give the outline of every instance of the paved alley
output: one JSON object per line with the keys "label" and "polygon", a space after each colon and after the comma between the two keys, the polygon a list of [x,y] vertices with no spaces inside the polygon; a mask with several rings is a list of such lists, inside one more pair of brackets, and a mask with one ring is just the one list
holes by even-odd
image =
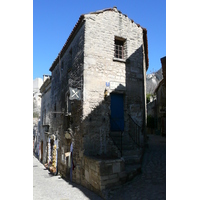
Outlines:
{"label": "paved alley", "polygon": [[[134,178],[131,182],[129,182],[122,186],[117,187],[107,191],[105,198],[109,200],[162,200],[166,199],[166,138],[156,135],[148,135],[149,137],[148,143],[149,145],[146,149],[143,159],[142,166],[142,173]],[[58,176],[52,176],[38,160],[38,159],[33,156],[33,199],[36,200],[74,200],[82,200],[86,199],[97,200],[103,199],[97,195],[89,190],[79,185],[72,183],[67,182]]]}
{"label": "paved alley", "polygon": [[52,176],[49,172],[38,160],[38,159],[33,156],[33,200],[85,200],[92,199],[96,200],[100,200],[103,199],[91,191],[81,186],[74,183],[70,183],[64,180],[58,176]]}
{"label": "paved alley", "polygon": [[107,199],[118,200],[162,200],[166,199],[166,138],[158,135],[148,135],[149,139],[148,141],[149,145],[146,150],[143,158],[142,169],[142,173],[134,178],[131,182],[127,183],[121,187],[116,188],[111,190],[107,193]]}

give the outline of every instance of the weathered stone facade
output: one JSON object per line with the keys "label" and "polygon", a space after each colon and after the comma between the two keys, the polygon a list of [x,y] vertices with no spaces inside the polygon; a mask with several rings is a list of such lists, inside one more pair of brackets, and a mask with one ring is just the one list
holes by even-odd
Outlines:
{"label": "weathered stone facade", "polygon": [[[52,112],[50,133],[55,135],[58,140],[58,153],[57,158],[58,170],[63,176],[68,177],[70,172],[64,153],[69,152],[71,142],[73,145],[73,160],[75,167],[72,174],[72,180],[85,186],[97,192],[102,192],[102,190],[113,185],[122,183],[126,177],[125,166],[125,150],[122,151],[122,145],[127,145],[132,138],[131,134],[133,126],[132,121],[140,127],[134,139],[138,146],[142,147],[144,143],[144,129],[146,121],[146,93],[145,89],[146,85],[146,71],[148,67],[148,62],[147,31],[119,11],[115,8],[82,15],[80,17],[67,41],[58,56],[53,63],[50,69],[52,73],[51,98],[51,108]],[[112,94],[118,94],[123,99],[123,103],[118,107],[123,108],[123,120],[122,124],[121,133],[116,133],[117,138],[123,131],[123,142],[120,149],[116,141],[111,136],[111,100],[115,96]],[[69,87],[80,89],[82,95],[80,101],[76,100],[69,100]],[[130,143],[133,149],[139,152],[134,143]],[[122,51],[115,50],[121,45]]]}
{"label": "weathered stone facade", "polygon": [[38,118],[40,117],[41,101],[40,92],[39,90],[43,83],[43,80],[41,78],[37,78],[33,80],[33,116],[34,118]]}
{"label": "weathered stone facade", "polygon": [[51,110],[51,102],[50,98],[51,90],[51,77],[47,75],[44,75],[43,78],[43,84],[40,89],[40,90],[42,97],[41,108],[40,127],[40,159],[42,163],[47,163],[49,159],[48,154],[48,137],[50,124]]}
{"label": "weathered stone facade", "polygon": [[156,112],[155,116],[157,121],[157,126],[156,130],[157,134],[161,134],[162,136],[166,136],[166,56],[162,58],[161,57],[162,70],[163,78],[160,82],[155,90],[156,97],[157,99],[156,98],[155,114]]}

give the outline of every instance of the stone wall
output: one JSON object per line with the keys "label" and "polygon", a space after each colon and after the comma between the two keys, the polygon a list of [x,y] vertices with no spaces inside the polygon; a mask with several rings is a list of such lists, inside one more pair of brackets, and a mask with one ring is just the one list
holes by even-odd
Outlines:
{"label": "stone wall", "polygon": [[[67,164],[63,158],[63,153],[69,152],[71,142],[74,142],[74,158],[75,162],[78,158],[76,154],[76,149],[80,147],[79,144],[79,135],[76,133],[79,128],[80,120],[81,122],[82,111],[81,106],[83,101],[76,101],[78,100],[70,101],[68,100],[69,96],[69,87],[77,88],[82,90],[83,57],[84,35],[84,23],[80,28],[78,32],[73,39],[62,57],[60,57],[60,60],[52,72],[52,89],[51,96],[52,108],[51,108],[53,112],[51,116],[51,133],[58,136],[58,155],[57,159],[59,172],[65,177],[69,175],[69,170]],[[68,129],[72,130],[72,139],[66,139],[65,134],[70,130]],[[78,147],[76,146],[78,142]]]}
{"label": "stone wall", "polygon": [[[140,124],[144,125],[145,111],[145,88],[144,78],[146,73],[145,68],[145,60],[143,40],[143,29],[116,9],[110,11],[105,11],[92,13],[84,15],[84,21],[76,25],[74,37],[67,43],[68,47],[62,56],[59,56],[59,61],[56,66],[52,70],[52,91],[51,93],[52,111],[61,113],[52,113],[51,118],[51,128],[50,132],[58,136],[59,143],[58,156],[58,169],[63,176],[69,175],[69,170],[66,163],[63,162],[62,156],[62,152],[68,152],[70,148],[70,144],[73,143],[73,160],[76,167],[73,171],[72,180],[85,186],[95,191],[100,191],[121,181],[121,177],[119,175],[124,169],[123,161],[120,157],[120,151],[114,144],[110,136],[110,121],[109,116],[110,112],[110,93],[123,93],[124,103],[125,134],[130,133],[129,114],[137,119]],[[121,59],[114,57],[115,38],[120,38],[124,40],[125,58]],[[68,102],[69,91],[69,87],[74,87],[81,90],[83,97],[82,101],[73,100]],[[71,139],[65,139],[65,133],[70,133]]]}
{"label": "stone wall", "polygon": [[40,88],[42,86],[43,82],[44,81],[40,78],[37,78],[33,80],[33,112],[34,116],[32,117],[38,117],[40,116],[41,106]]}
{"label": "stone wall", "polygon": [[49,77],[45,77],[43,85],[41,87],[40,91],[42,95],[41,108],[41,114],[40,118],[41,124],[40,122],[41,129],[40,127],[41,132],[40,134],[40,138],[41,146],[43,143],[43,147],[40,148],[43,149],[43,154],[42,163],[47,163],[47,140],[48,140],[47,136],[47,132],[49,132],[49,130],[47,126],[48,124],[50,127],[51,109],[51,97],[50,99],[51,91],[51,78]]}
{"label": "stone wall", "polygon": [[[80,159],[83,155],[97,157],[103,155],[114,158],[115,157],[120,158],[120,152],[113,143],[109,135],[110,131],[110,122],[108,114],[110,114],[110,93],[114,92],[124,94],[125,133],[130,132],[128,114],[137,119],[138,124],[144,127],[145,109],[145,86],[144,79],[146,73],[145,68],[145,63],[143,39],[143,29],[140,27],[127,17],[116,10],[117,11],[103,12],[85,15],[85,33],[84,50],[83,101],[83,120],[81,132],[83,138],[79,138],[82,144],[81,148],[76,152]],[[97,190],[104,188],[107,185],[114,185],[114,182],[117,182],[117,178],[111,169],[110,173],[107,178],[115,177],[113,182],[105,179],[106,185],[102,184],[100,177],[98,171],[93,172],[89,172],[86,165],[76,160],[79,166],[74,171],[74,176],[73,180],[77,182]],[[126,42],[126,59],[118,59],[114,58],[114,45],[115,37],[123,38]],[[90,160],[90,166],[96,165],[95,169],[99,169],[98,162]],[[96,164],[91,164],[92,161]],[[112,165],[109,166],[113,169]],[[95,185],[98,182],[99,180],[99,184]],[[105,97],[105,91],[107,95]]]}
{"label": "stone wall", "polygon": [[[110,113],[110,97],[109,95],[111,92],[124,93],[125,132],[129,132],[129,120],[128,113],[135,117],[140,124],[143,125],[145,108],[144,110],[144,73],[146,75],[144,58],[143,35],[143,29],[136,24],[126,16],[117,11],[103,12],[85,15],[86,22],[85,29],[84,63],[84,90],[83,117],[88,122],[84,129],[84,141],[85,153],[88,155],[92,155],[104,153],[108,154],[112,152],[112,145],[109,145],[109,135],[110,127],[108,113]],[[115,37],[122,38],[126,41],[126,57],[124,60],[114,58],[114,45]],[[106,88],[108,91],[108,97],[105,101],[104,94]],[[106,83],[110,83],[108,87],[106,87]],[[93,152],[89,152],[91,148]]]}
{"label": "stone wall", "polygon": [[106,160],[98,159],[95,157],[91,157],[83,156],[83,160],[84,172],[85,177],[82,182],[82,185],[99,194],[102,195],[103,190],[115,185],[119,185],[123,180],[125,173],[124,174],[125,171],[124,162],[120,159]]}

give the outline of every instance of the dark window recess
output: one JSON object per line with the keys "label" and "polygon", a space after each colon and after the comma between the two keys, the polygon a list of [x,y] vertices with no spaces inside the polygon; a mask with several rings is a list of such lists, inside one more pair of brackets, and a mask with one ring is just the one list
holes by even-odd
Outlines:
{"label": "dark window recess", "polygon": [[71,113],[71,100],[69,99],[69,95],[67,95],[67,113]]}
{"label": "dark window recess", "polygon": [[70,49],[69,54],[69,63],[68,70],[71,70],[72,66],[72,49]]}
{"label": "dark window recess", "polygon": [[125,51],[124,46],[124,41],[116,39],[115,40],[115,48],[114,57],[117,58],[121,59],[125,59],[125,56],[124,49]]}
{"label": "dark window recess", "polygon": [[64,62],[62,60],[61,67],[61,71],[63,71],[64,67]]}

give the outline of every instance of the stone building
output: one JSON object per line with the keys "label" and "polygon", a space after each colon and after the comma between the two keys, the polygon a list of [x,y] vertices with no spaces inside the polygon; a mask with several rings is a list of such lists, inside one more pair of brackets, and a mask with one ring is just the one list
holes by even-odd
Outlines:
{"label": "stone building", "polygon": [[160,59],[161,60],[162,70],[163,78],[159,83],[156,89],[155,90],[156,97],[155,116],[157,123],[156,133],[159,134],[163,135],[161,136],[166,136],[166,56]]}
{"label": "stone building", "polygon": [[50,132],[55,138],[58,144],[57,161],[58,170],[63,176],[67,178],[71,177],[74,182],[81,184],[97,193],[102,194],[103,190],[114,185],[123,183],[130,179],[137,171],[134,164],[140,162],[143,147],[145,140],[146,110],[146,71],[148,68],[148,55],[147,30],[127,17],[114,7],[112,8],[81,15],[69,37],[50,68],[52,77],[51,84],[51,108],[52,112],[50,124]]}
{"label": "stone building", "polygon": [[40,132],[40,122],[39,117],[40,119],[41,100],[40,88],[43,83],[43,80],[41,78],[37,78],[33,80],[33,150],[36,156],[39,156],[39,150]]}
{"label": "stone building", "polygon": [[41,102],[41,96],[40,91],[39,91],[42,84],[43,84],[43,80],[41,78],[37,78],[33,80],[33,115],[34,113],[33,117],[38,117],[40,116]]}
{"label": "stone building", "polygon": [[50,121],[51,113],[51,97],[50,99],[51,91],[51,76],[47,75],[43,75],[43,83],[41,87],[40,88],[41,97],[42,97],[41,103],[41,107],[40,126],[40,154],[39,159],[40,159],[42,163],[49,163],[51,159],[50,154],[51,156],[51,148],[50,143],[51,138],[49,132]]}

